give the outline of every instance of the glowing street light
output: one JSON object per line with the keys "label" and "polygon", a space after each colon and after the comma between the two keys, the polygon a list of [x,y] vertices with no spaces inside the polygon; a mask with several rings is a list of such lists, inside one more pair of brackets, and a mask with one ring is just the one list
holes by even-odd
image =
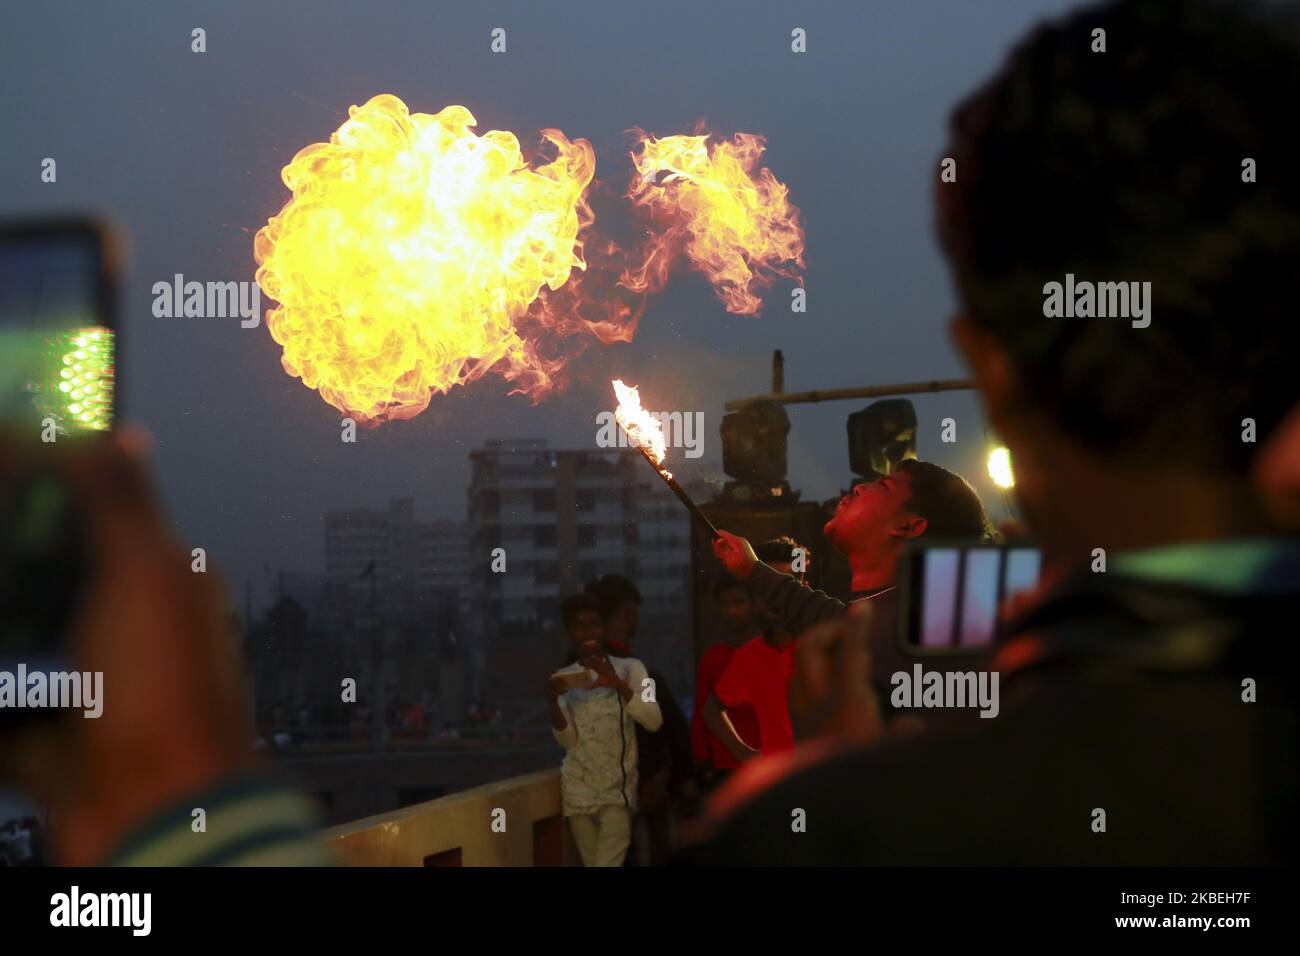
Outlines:
{"label": "glowing street light", "polygon": [[1004,490],[1012,488],[1015,482],[1011,464],[1010,450],[1004,446],[998,446],[989,452],[987,463],[988,474],[995,485],[999,488]]}

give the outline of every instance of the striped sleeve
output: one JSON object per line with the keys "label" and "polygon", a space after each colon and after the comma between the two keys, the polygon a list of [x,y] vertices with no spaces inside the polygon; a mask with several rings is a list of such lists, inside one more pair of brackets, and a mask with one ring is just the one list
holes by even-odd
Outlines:
{"label": "striped sleeve", "polygon": [[[171,806],[134,831],[104,863],[111,866],[329,866],[335,863],[318,831],[319,822],[315,807],[306,797],[266,777],[243,777],[227,781]],[[198,828],[198,809],[203,810],[203,828]]]}

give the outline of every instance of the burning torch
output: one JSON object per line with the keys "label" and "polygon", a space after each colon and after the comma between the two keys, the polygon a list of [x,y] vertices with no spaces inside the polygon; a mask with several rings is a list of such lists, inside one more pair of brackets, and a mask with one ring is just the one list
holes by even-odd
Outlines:
{"label": "burning torch", "polygon": [[612,384],[619,402],[614,417],[636,448],[659,476],[693,516],[703,524],[713,538],[719,538],[717,530],[663,464],[666,450],[666,444],[661,425],[641,406],[638,389],[627,386],[620,380],[614,380]]}

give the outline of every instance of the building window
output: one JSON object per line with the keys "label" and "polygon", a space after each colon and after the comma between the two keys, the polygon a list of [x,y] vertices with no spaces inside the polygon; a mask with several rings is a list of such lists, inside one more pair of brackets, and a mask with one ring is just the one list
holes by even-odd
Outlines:
{"label": "building window", "polygon": [[556,528],[552,525],[539,525],[534,527],[533,532],[534,547],[554,547],[556,544]]}
{"label": "building window", "polygon": [[552,512],[556,510],[556,495],[554,489],[544,489],[533,491],[533,511]]}

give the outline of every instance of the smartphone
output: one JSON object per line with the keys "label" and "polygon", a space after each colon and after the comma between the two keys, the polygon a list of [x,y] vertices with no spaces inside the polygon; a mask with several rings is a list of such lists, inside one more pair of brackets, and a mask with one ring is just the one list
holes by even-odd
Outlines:
{"label": "smartphone", "polygon": [[[30,670],[57,666],[86,570],[85,541],[76,505],[54,468],[55,457],[71,444],[110,430],[118,414],[119,348],[115,310],[117,249],[106,226],[89,218],[0,223],[0,452],[4,482],[0,502],[0,670],[22,662]],[[21,467],[12,465],[20,456],[7,454],[21,447]]]}
{"label": "smartphone", "polygon": [[118,369],[114,246],[106,226],[88,219],[0,223],[0,428],[41,438],[44,444],[51,444],[51,434],[61,439],[110,429],[116,414]]}
{"label": "smartphone", "polygon": [[1008,596],[1037,586],[1041,561],[1039,549],[1027,544],[1002,545],[973,541],[941,541],[916,544],[905,552],[900,564],[899,586],[901,591],[900,642],[912,653],[976,653],[988,649],[1003,638],[1005,623],[999,612]]}

